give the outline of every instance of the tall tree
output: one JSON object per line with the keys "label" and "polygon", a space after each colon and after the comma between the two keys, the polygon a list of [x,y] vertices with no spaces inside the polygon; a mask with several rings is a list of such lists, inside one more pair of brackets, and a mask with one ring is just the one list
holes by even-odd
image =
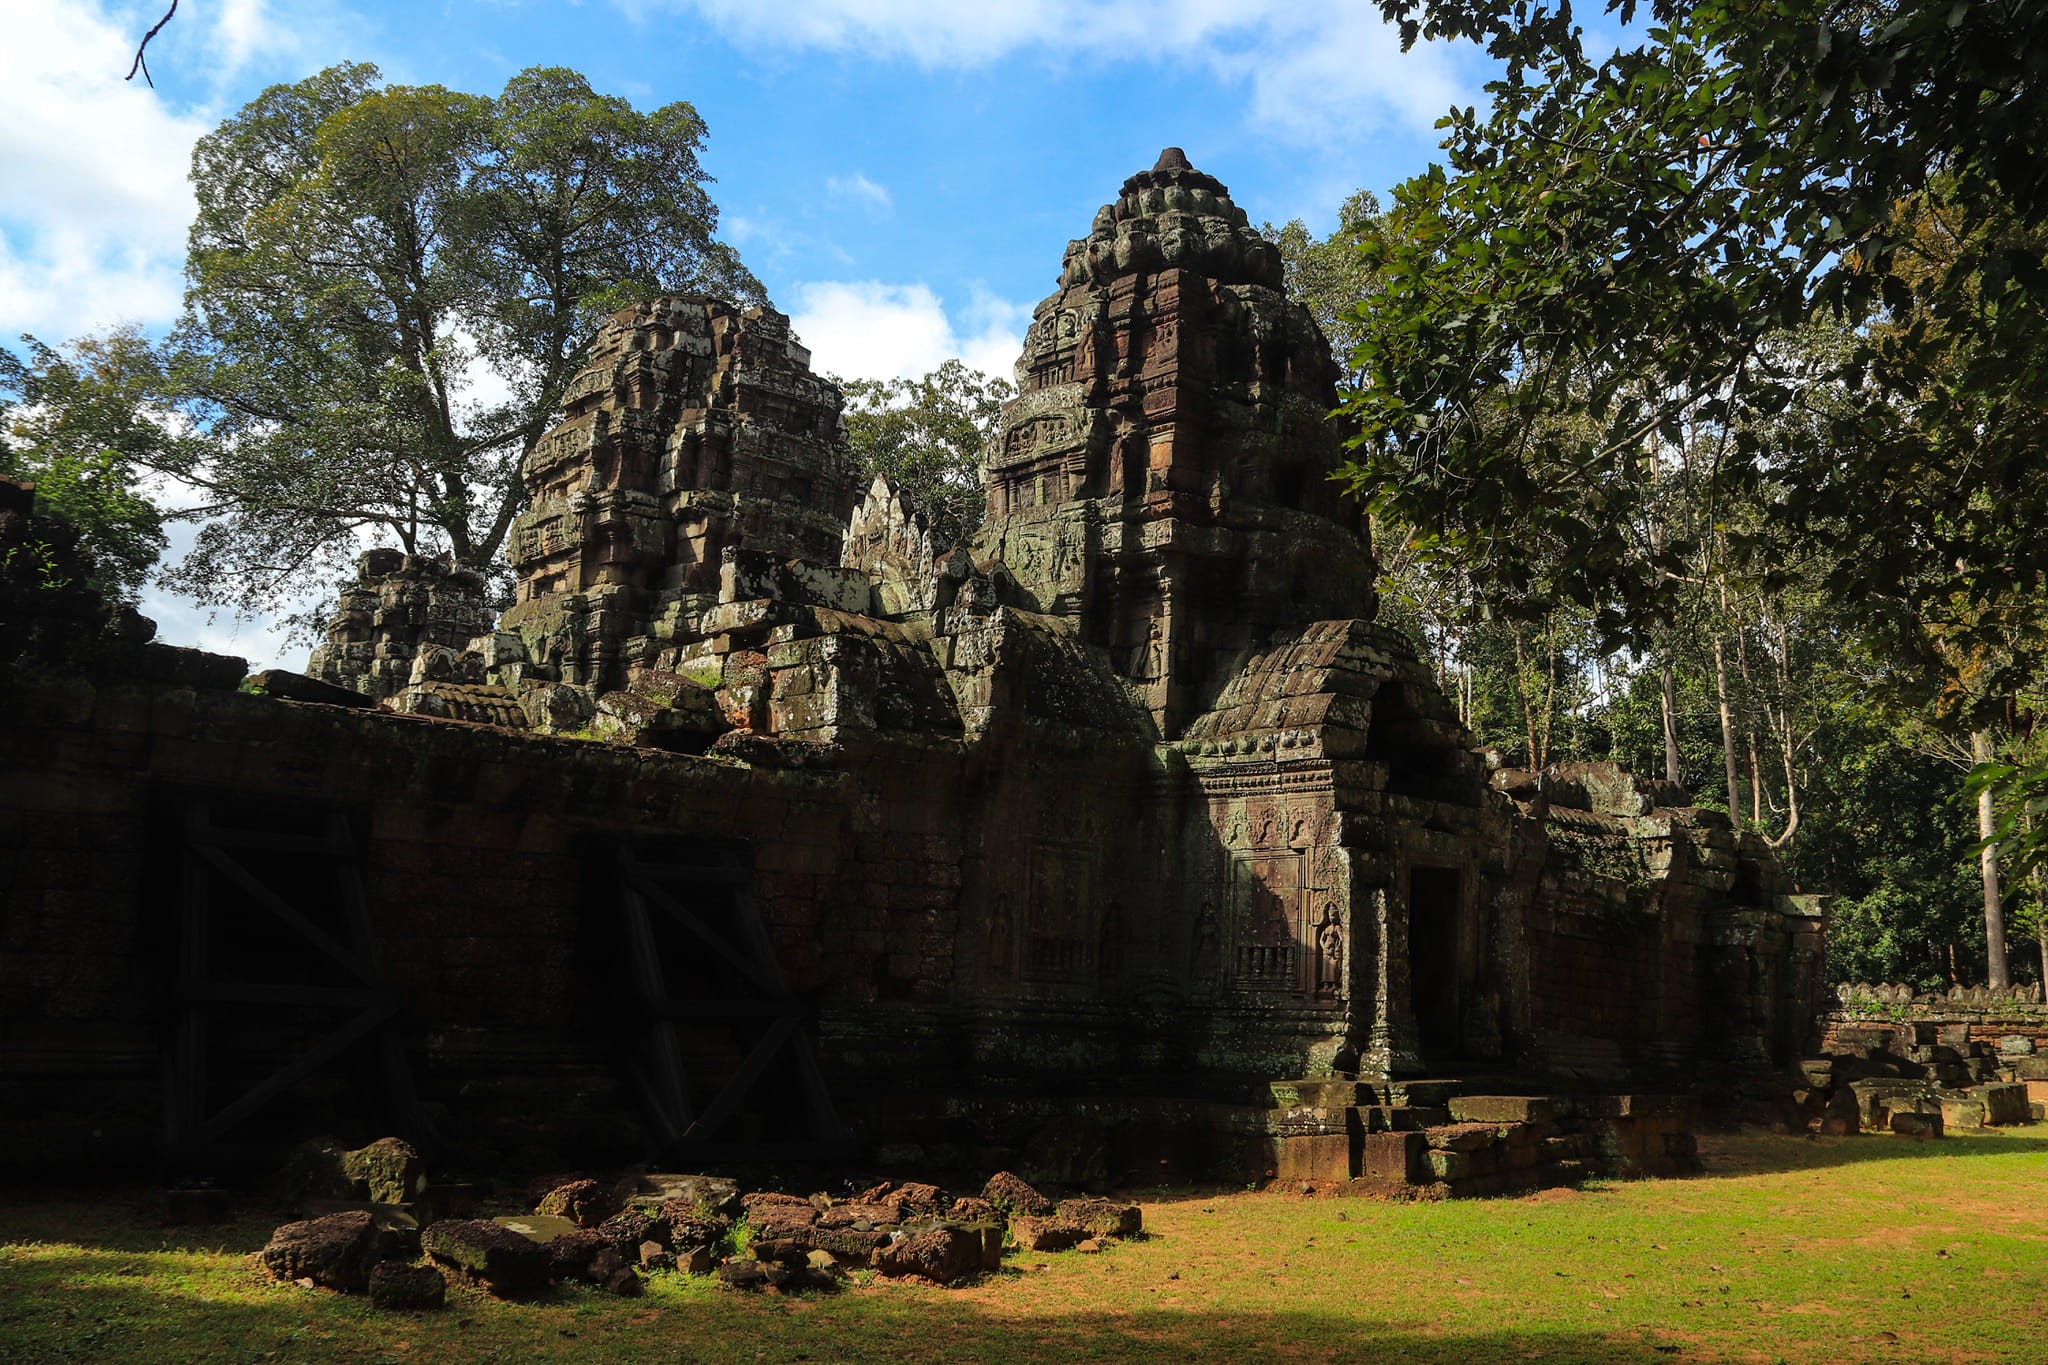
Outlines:
{"label": "tall tree", "polygon": [[25,356],[0,348],[0,475],[35,484],[39,507],[78,526],[81,545],[92,555],[101,589],[132,599],[167,546],[163,511],[139,489],[148,468],[179,464],[191,457],[194,441],[163,394],[162,377],[149,341],[134,329],[119,329],[81,338],[58,350],[24,335]]}
{"label": "tall tree", "polygon": [[[2048,378],[2048,270],[2025,238],[1977,231],[2001,220],[2029,230],[2048,216],[2047,11],[2037,4],[1898,1],[1848,7],[1796,0],[1766,8],[1656,0],[1648,42],[1601,62],[1588,56],[1568,3],[1383,1],[1408,36],[1474,38],[1506,64],[1487,117],[1459,109],[1448,118],[1449,166],[1399,186],[1390,215],[1403,226],[1372,241],[1380,286],[1356,360],[1366,379],[1349,406],[1361,425],[1356,481],[1371,503],[1465,548],[1481,581],[1515,585],[1515,547],[1546,536],[1562,549],[1548,568],[1564,596],[1598,611],[1616,636],[1671,616],[1685,545],[1632,543],[1650,480],[1643,451],[1693,420],[1734,432],[1711,474],[1718,497],[1748,500],[1766,478],[1778,484],[1768,522],[1729,548],[1767,573],[1769,548],[1797,535],[1829,552],[1831,587],[1904,655],[1924,651],[1921,626],[2048,569],[2048,544],[2029,530],[2048,510],[2043,437],[2035,423],[1999,421]],[[1856,323],[1881,315],[1930,319],[1823,364],[1772,341],[1820,309]],[[1941,269],[1912,277],[1894,268],[1910,235],[1895,206],[1912,195],[1935,196],[1971,247]],[[1851,399],[1822,427],[1760,423],[1817,383]]]}
{"label": "tall tree", "polygon": [[[1962,4],[1893,0],[1851,7],[1795,0],[1760,8],[1693,0],[1653,0],[1646,42],[1601,61],[1590,55],[1567,2],[1382,0],[1407,37],[1464,37],[1483,43],[1505,66],[1487,115],[1455,109],[1447,121],[1448,164],[1398,188],[1390,214],[1403,228],[1367,241],[1379,284],[1355,362],[1366,380],[1349,405],[1361,428],[1354,479],[1370,504],[1464,550],[1480,583],[1514,588],[1530,574],[1518,546],[1556,544],[1542,568],[1561,596],[1595,612],[1610,639],[1638,639],[1675,623],[1698,538],[1643,542],[1656,456],[1696,424],[1721,433],[1704,483],[1705,507],[1758,509],[1738,531],[1714,511],[1719,567],[1771,591],[1794,544],[1821,560],[1826,591],[1885,661],[1877,680],[1900,706],[1946,705],[1952,726],[1975,728],[2048,658],[2048,631],[2012,631],[2009,603],[2048,575],[2048,544],[2033,530],[2048,513],[2048,426],[2035,419],[2048,369],[2048,275],[2040,246],[2048,215],[2048,8],[2015,0]],[[1819,315],[1847,329],[1855,344],[1823,355],[1784,341]],[[1958,651],[1995,660],[2000,677],[1960,689],[1947,662]],[[1923,250],[1927,219],[1939,219],[1955,249],[1938,259]],[[1774,420],[1806,404],[1812,421]],[[1608,6],[1633,19],[1633,0]]]}
{"label": "tall tree", "polygon": [[1015,394],[1009,382],[980,373],[954,358],[919,379],[857,380],[836,379],[846,399],[844,414],[853,458],[865,482],[884,474],[904,487],[926,516],[938,549],[967,544],[981,524],[985,505],[982,471],[986,448],[998,432],[1002,404]]}
{"label": "tall tree", "polygon": [[432,87],[384,86],[374,66],[344,63],[295,84],[272,87],[196,145],[192,176],[200,209],[189,239],[187,313],[173,341],[169,370],[205,420],[210,446],[175,470],[211,498],[195,550],[167,578],[201,600],[245,611],[273,610],[351,555],[364,535],[414,551],[450,550],[461,563],[495,572],[509,524],[523,503],[518,464],[549,426],[598,319],[627,301],[664,292],[703,290],[758,303],[762,289],[715,234],[717,217],[698,158],[706,126],[687,102],[643,113],[564,69],[536,68],[514,77],[496,100]]}

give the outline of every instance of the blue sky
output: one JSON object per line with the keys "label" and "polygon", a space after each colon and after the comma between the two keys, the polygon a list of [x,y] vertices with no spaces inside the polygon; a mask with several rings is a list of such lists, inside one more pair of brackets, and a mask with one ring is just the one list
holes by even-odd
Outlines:
{"label": "blue sky", "polygon": [[[271,82],[296,80],[340,59],[374,61],[389,79],[495,94],[512,73],[533,65],[567,65],[643,108],[688,99],[704,117],[722,227],[827,370],[849,375],[921,374],[952,354],[1006,375],[1032,304],[1050,292],[1065,241],[1086,231],[1095,209],[1168,144],[1226,183],[1255,221],[1301,218],[1322,232],[1352,189],[1385,190],[1435,155],[1435,121],[1451,103],[1478,103],[1486,68],[1475,51],[1434,48],[1403,54],[1371,3],[1300,4],[1300,0],[1023,0],[1014,4],[926,0],[527,0],[451,0],[422,4],[312,0],[186,0],[149,50],[157,88],[122,82],[136,40],[161,13],[163,1],[0,0],[0,335],[32,332],[51,342],[122,321],[159,329],[175,318],[190,197],[184,177],[192,141]],[[169,637],[297,666],[304,656],[256,624],[210,621],[187,605],[153,595],[146,605]]]}

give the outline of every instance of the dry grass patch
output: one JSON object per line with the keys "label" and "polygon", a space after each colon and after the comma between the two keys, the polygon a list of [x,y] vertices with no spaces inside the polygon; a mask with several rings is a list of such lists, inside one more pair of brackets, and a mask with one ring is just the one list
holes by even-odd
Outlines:
{"label": "dry grass patch", "polygon": [[2048,1129],[2014,1136],[1959,1136],[1923,1145],[1886,1137],[1811,1140],[1752,1133],[1702,1142],[1709,1175],[1483,1201],[1407,1204],[1262,1193],[1164,1193],[1144,1199],[1149,1237],[1099,1254],[1014,1255],[1005,1271],[959,1291],[878,1281],[803,1300],[735,1295],[703,1279],[654,1275],[643,1298],[626,1302],[571,1286],[536,1304],[503,1304],[457,1288],[446,1313],[417,1316],[374,1314],[362,1299],[271,1284],[252,1263],[272,1218],[177,1234],[155,1228],[153,1208],[13,1193],[0,1199],[0,1362],[178,1365],[185,1362],[559,1362],[563,1365],[753,1365],[757,1362],[1225,1362],[1547,1362],[1622,1365],[1656,1362],[2048,1361]]}

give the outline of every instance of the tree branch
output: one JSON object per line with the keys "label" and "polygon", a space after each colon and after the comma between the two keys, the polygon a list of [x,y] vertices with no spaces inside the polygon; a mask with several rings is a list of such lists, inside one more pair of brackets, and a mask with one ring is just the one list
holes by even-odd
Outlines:
{"label": "tree branch", "polygon": [[165,14],[145,35],[138,46],[130,71],[123,80],[131,81],[138,70],[144,75],[146,83],[153,89],[153,81],[146,66],[145,51],[148,44],[176,13],[178,0],[174,0]]}

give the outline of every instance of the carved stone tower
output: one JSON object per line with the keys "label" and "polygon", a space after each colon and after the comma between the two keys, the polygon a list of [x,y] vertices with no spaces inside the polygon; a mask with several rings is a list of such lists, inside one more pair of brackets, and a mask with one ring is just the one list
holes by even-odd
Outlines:
{"label": "carved stone tower", "polygon": [[617,687],[635,640],[646,641],[656,617],[695,598],[716,602],[724,559],[740,547],[774,558],[836,562],[856,493],[841,428],[839,392],[809,370],[809,353],[791,337],[787,318],[769,308],[741,309],[706,296],[676,296],[625,308],[603,323],[586,366],[564,393],[565,420],[538,443],[521,469],[533,503],[511,529],[509,557],[518,579],[516,602],[501,627],[520,634],[533,664],[565,682]]}
{"label": "carved stone tower", "polygon": [[1331,421],[1337,374],[1326,339],[1305,307],[1286,298],[1278,249],[1254,232],[1223,186],[1171,147],[1097,213],[1089,238],[1068,244],[1057,293],[1037,305],[1016,372],[1019,396],[1005,407],[1002,438],[986,469],[990,514],[975,544],[978,558],[1000,558],[1038,610],[1074,621],[1084,641],[1108,649],[1115,670],[1136,685],[1163,738],[1173,738],[1208,707],[1245,657],[1278,630],[1326,619],[1371,619],[1375,610],[1372,558],[1360,511],[1329,478],[1342,459],[1342,434]]}

